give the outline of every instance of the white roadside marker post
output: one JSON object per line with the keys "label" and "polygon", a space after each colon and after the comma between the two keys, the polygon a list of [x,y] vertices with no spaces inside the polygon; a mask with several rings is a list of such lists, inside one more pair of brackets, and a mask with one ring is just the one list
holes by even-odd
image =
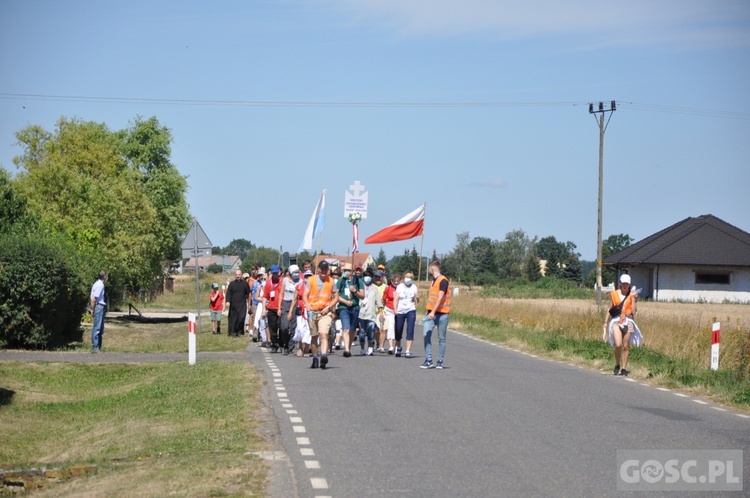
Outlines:
{"label": "white roadside marker post", "polygon": [[194,365],[196,362],[196,336],[197,330],[196,315],[193,313],[188,313],[188,328],[189,336],[188,334],[189,350],[189,365]]}
{"label": "white roadside marker post", "polygon": [[711,356],[710,364],[710,368],[715,371],[719,369],[719,354],[720,332],[720,322],[715,322],[712,326]]}

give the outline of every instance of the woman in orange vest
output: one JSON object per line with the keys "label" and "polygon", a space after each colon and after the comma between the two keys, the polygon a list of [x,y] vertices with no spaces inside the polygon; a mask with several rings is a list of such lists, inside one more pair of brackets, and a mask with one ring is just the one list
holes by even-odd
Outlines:
{"label": "woman in orange vest", "polygon": [[[445,354],[447,338],[447,329],[451,304],[451,296],[448,279],[442,274],[439,261],[432,261],[429,266],[429,271],[433,278],[428,295],[426,320],[424,324],[424,336],[425,362],[419,367],[425,369],[444,369],[443,363]],[[436,367],[432,360],[432,349],[431,336],[436,325],[438,331],[439,349]]]}
{"label": "woman in orange vest", "polygon": [[628,362],[630,345],[639,346],[643,339],[642,335],[634,319],[637,308],[636,304],[637,292],[631,291],[631,277],[624,273],[620,278],[620,289],[615,290],[610,293],[611,305],[607,312],[604,325],[606,334],[608,330],[610,344],[614,347],[616,364],[613,370],[614,375],[628,376],[629,372],[626,368]]}

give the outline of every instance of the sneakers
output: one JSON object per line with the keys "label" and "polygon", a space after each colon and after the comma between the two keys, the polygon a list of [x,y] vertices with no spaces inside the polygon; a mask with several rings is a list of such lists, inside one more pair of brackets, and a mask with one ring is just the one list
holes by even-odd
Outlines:
{"label": "sneakers", "polygon": [[378,354],[379,353],[384,354],[386,352],[384,348],[382,346],[377,349]]}
{"label": "sneakers", "polygon": [[438,369],[442,369],[444,368],[442,360],[438,360],[436,367]]}
{"label": "sneakers", "polygon": [[360,350],[360,356],[365,356],[367,353],[367,351],[363,348],[361,349]]}
{"label": "sneakers", "polygon": [[328,357],[324,355],[320,358],[320,368],[325,370],[328,362]]}
{"label": "sneakers", "polygon": [[367,356],[373,356],[374,352],[373,347],[368,347],[367,352]]}
{"label": "sneakers", "polygon": [[620,365],[615,365],[613,370],[613,374],[616,375],[618,375],[620,372]]}
{"label": "sneakers", "polygon": [[627,377],[629,373],[629,371],[623,368],[622,370],[621,368],[619,375],[621,376],[625,376]]}
{"label": "sneakers", "polygon": [[312,364],[310,368],[313,369],[319,368],[319,361],[317,357],[313,357],[312,362]]}
{"label": "sneakers", "polygon": [[411,358],[412,356],[409,350],[408,349],[405,353],[405,357],[407,358]]}
{"label": "sneakers", "polygon": [[419,368],[426,369],[431,369],[435,368],[435,365],[429,360],[425,360],[423,364],[419,366],[421,367]]}
{"label": "sneakers", "polygon": [[347,358],[351,357],[351,352],[349,351],[344,351],[343,356],[343,357]]}

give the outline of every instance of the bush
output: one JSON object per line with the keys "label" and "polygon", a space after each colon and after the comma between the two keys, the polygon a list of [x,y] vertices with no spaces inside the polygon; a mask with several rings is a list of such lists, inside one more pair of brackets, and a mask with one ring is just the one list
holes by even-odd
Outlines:
{"label": "bush", "polygon": [[223,270],[223,266],[219,264],[215,263],[209,265],[205,268],[207,273],[217,274],[221,274]]}
{"label": "bush", "polygon": [[498,276],[490,272],[483,272],[475,277],[475,284],[482,286],[488,286],[497,285],[500,280]]}
{"label": "bush", "polygon": [[88,293],[75,252],[61,240],[39,235],[5,236],[0,241],[0,347],[9,348],[47,349],[82,339],[80,324],[87,303]]}

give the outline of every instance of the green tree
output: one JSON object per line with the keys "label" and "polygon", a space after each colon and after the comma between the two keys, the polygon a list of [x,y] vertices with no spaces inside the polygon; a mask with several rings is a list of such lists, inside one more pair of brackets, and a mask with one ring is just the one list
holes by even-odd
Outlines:
{"label": "green tree", "polygon": [[498,272],[502,278],[516,278],[523,277],[525,273],[525,263],[528,258],[529,253],[533,252],[535,245],[535,240],[528,237],[523,230],[518,229],[507,233],[505,239],[496,245],[496,257]]}
{"label": "green tree", "polygon": [[[259,265],[266,268],[267,272],[271,265],[279,264],[280,258],[280,252],[276,249],[261,246],[259,247],[255,247],[249,251],[247,259],[249,265]],[[243,266],[244,268],[244,261]]]}
{"label": "green tree", "polygon": [[379,252],[377,257],[375,259],[375,263],[376,267],[381,264],[386,266],[387,268],[387,257],[383,249],[381,248]]}
{"label": "green tree", "polygon": [[452,251],[444,258],[444,262],[441,266],[445,274],[460,282],[469,283],[473,283],[473,276],[472,272],[476,265],[473,252],[470,247],[469,232],[463,232],[456,235],[456,245]]}
{"label": "green tree", "polygon": [[415,247],[411,251],[405,248],[403,255],[398,258],[390,268],[395,272],[403,274],[408,271],[414,272],[416,278],[416,276],[418,269],[419,257]]}
{"label": "green tree", "polygon": [[128,166],[141,173],[141,182],[145,193],[156,210],[157,225],[154,229],[157,249],[164,259],[176,259],[180,257],[180,243],[190,224],[190,219],[186,196],[188,186],[185,178],[170,161],[172,139],[171,130],[161,125],[154,116],[146,120],[138,116],[129,128],[118,133],[123,143],[122,147]]}
{"label": "green tree", "polygon": [[533,249],[527,254],[526,259],[524,263],[524,277],[531,282],[534,282],[538,280],[542,277],[541,270],[541,266],[538,258],[535,253]]}
{"label": "green tree", "polygon": [[242,261],[246,260],[248,255],[255,247],[249,240],[242,238],[238,239],[234,239],[225,247],[220,249],[220,254],[224,255],[239,256]]}
{"label": "green tree", "polygon": [[492,240],[486,237],[476,237],[470,242],[469,247],[473,253],[473,259],[476,266],[472,269],[472,273],[476,275],[484,273],[497,274],[497,267],[494,255],[495,249],[495,245]]}
{"label": "green tree", "polygon": [[297,253],[297,263],[300,268],[302,268],[303,264],[304,261],[309,259],[311,262],[314,258],[314,254],[304,250],[304,251]]}
{"label": "green tree", "polygon": [[[544,260],[547,260],[545,276],[555,276],[568,279],[579,284],[582,282],[582,276],[580,260],[580,254],[576,252],[577,247],[574,243],[569,241],[564,243],[559,241],[553,236],[549,236],[541,239],[536,245],[536,252],[538,257]],[[569,270],[565,270],[568,266],[572,266]]]}
{"label": "green tree", "polygon": [[6,234],[10,232],[16,224],[20,223],[27,217],[26,202],[25,198],[14,186],[11,181],[10,175],[5,169],[0,169],[0,234]]}
{"label": "green tree", "polygon": [[[602,260],[630,246],[634,241],[628,234],[614,234],[607,237],[602,243]],[[607,285],[615,280],[616,276],[615,270],[612,266],[606,265],[608,266],[602,266],[602,284]]]}
{"label": "green tree", "polygon": [[[13,159],[20,172],[15,182],[28,201],[28,210],[38,217],[44,229],[60,233],[73,242],[75,248],[88,262],[92,276],[104,267],[110,274],[110,297],[116,300],[125,286],[135,288],[150,286],[154,277],[162,274],[161,261],[178,254],[180,238],[188,229],[187,205],[184,198],[187,185],[185,180],[168,161],[168,149],[163,145],[171,140],[167,129],[158,127],[152,134],[156,143],[151,151],[141,120],[137,120],[129,129],[113,132],[105,124],[75,119],[60,118],[52,134],[33,124],[15,134],[24,152]],[[156,120],[149,120],[149,126],[157,126]],[[137,145],[134,136],[140,137]]]}
{"label": "green tree", "polygon": [[565,279],[579,284],[582,283],[583,275],[580,261],[574,253],[569,253],[560,272],[560,276]]}

